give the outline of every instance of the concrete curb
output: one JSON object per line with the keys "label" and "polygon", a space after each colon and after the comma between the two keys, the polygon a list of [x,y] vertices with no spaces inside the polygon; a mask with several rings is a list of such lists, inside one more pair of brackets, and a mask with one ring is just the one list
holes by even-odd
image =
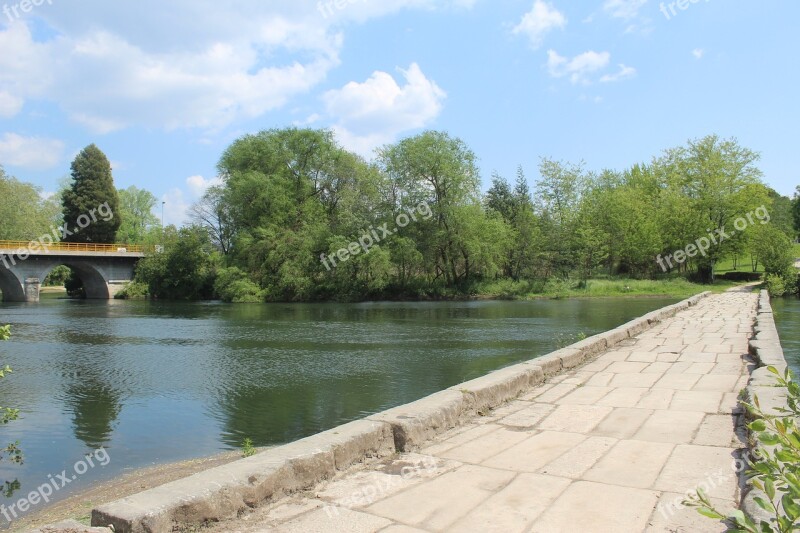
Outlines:
{"label": "concrete curb", "polygon": [[706,292],[629,322],[613,330],[593,336],[553,353],[499,370],[424,398],[247,458],[214,468],[96,508],[92,513],[92,526],[113,526],[117,533],[161,533],[187,526],[197,526],[235,516],[246,509],[296,491],[310,488],[356,463],[416,449],[436,436],[463,423],[468,418],[500,406],[543,382],[548,378],[586,363],[605,351],[694,305],[712,293]]}
{"label": "concrete curb", "polygon": [[[774,318],[767,290],[762,290],[759,296],[758,306],[754,336],[749,343],[749,351],[759,365],[752,373],[744,394],[744,401],[751,403],[758,397],[761,408],[767,415],[786,416],[776,410],[779,408],[788,409],[787,390],[777,386],[775,376],[767,370],[767,366],[775,366],[782,374],[788,365],[785,359]],[[756,496],[768,501],[768,496],[751,485],[745,476],[743,480],[745,488],[740,506],[741,510],[758,523],[762,521],[770,521],[771,516],[755,503]],[[748,440],[749,456],[753,457],[755,439],[751,434]],[[746,418],[750,421],[754,420],[751,414],[746,412]],[[779,493],[775,499],[781,498]]]}

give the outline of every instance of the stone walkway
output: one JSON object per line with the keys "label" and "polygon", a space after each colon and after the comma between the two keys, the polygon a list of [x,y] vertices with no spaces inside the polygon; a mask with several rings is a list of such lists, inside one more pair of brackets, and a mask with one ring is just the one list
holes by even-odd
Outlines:
{"label": "stone walkway", "polygon": [[554,379],[501,408],[441,436],[418,452],[351,470],[314,490],[257,510],[235,521],[219,523],[212,530],[232,532],[375,532],[398,533],[453,531],[542,532],[724,532],[726,527],[679,505],[687,492],[702,486],[726,511],[735,507],[739,497],[734,462],[741,443],[736,434],[737,393],[748,383],[747,351],[757,304],[756,293],[730,292],[709,297],[693,307],[603,354],[588,365]]}

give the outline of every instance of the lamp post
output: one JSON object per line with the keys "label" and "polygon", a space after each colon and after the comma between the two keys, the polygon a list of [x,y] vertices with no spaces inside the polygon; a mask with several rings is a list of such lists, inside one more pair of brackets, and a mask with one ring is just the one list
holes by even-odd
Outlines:
{"label": "lamp post", "polygon": [[165,201],[162,201],[162,205],[161,222],[161,226],[163,229],[164,225],[164,209]]}

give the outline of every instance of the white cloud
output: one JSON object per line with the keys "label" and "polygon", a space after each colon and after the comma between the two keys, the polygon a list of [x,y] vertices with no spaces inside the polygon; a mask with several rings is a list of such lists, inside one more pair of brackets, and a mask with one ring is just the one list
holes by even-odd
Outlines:
{"label": "white cloud", "polygon": [[296,97],[316,89],[338,64],[343,41],[340,25],[378,17],[404,9],[462,9],[472,7],[476,0],[390,0],[354,2],[327,19],[317,10],[318,1],[266,2],[259,0],[241,0],[234,6],[212,0],[109,2],[105,0],[84,0],[79,7],[57,1],[37,11],[37,20],[49,26],[46,39],[33,35],[31,21],[21,19],[0,28],[0,49],[13,52],[0,54],[0,117],[17,114],[26,100],[53,101],[76,122],[99,134],[135,126],[163,129],[194,128],[213,132],[239,121],[256,118],[282,107]]}
{"label": "white cloud", "polygon": [[600,82],[604,83],[620,81],[626,79],[634,77],[638,71],[634,68],[621,64],[619,66],[619,70],[617,73],[605,75],[600,78]]}
{"label": "white cloud", "polygon": [[520,22],[512,31],[515,34],[523,34],[527,35],[533,47],[538,48],[542,43],[546,34],[555,29],[564,28],[567,23],[566,17],[551,4],[542,0],[535,0],[531,11],[525,14]]}
{"label": "white cloud", "polygon": [[60,140],[35,137],[27,137],[12,133],[6,133],[0,137],[0,164],[30,169],[48,169],[56,166],[61,162],[65,144]]}
{"label": "white cloud", "polygon": [[607,67],[610,61],[610,54],[607,52],[602,52],[588,51],[576,56],[571,59],[561,56],[553,50],[548,50],[548,69],[551,76],[558,78],[568,76],[573,84],[590,82],[589,75]]}
{"label": "white cloud", "polygon": [[164,225],[173,225],[180,227],[188,222],[188,211],[191,206],[192,201],[188,199],[186,193],[181,189],[176,187],[171,189],[161,197],[162,204],[158,204],[154,209],[154,213],[160,220],[163,212],[163,221]]}
{"label": "white cloud", "polygon": [[699,60],[703,58],[706,52],[702,49],[698,48],[692,51],[692,55],[697,59]]}
{"label": "white cloud", "polygon": [[190,191],[195,198],[199,198],[205,193],[208,188],[222,184],[221,178],[217,177],[207,179],[200,175],[195,175],[185,179]]}
{"label": "white cloud", "polygon": [[8,92],[0,91],[0,118],[10,118],[18,114],[21,110],[24,103],[23,99],[12,95]]}
{"label": "white cloud", "polygon": [[343,145],[365,156],[370,155],[374,148],[393,141],[403,132],[425,127],[439,115],[447,95],[434,81],[428,79],[416,63],[412,63],[407,70],[400,70],[407,83],[401,87],[391,74],[377,70],[364,83],[350,82],[340,89],[328,91],[323,97],[328,115],[335,120],[334,129]]}
{"label": "white cloud", "polygon": [[[167,225],[173,224],[177,226],[183,225],[189,221],[188,211],[192,204],[201,198],[208,188],[223,183],[220,177],[206,178],[200,175],[193,175],[185,179],[186,188],[175,187],[166,192],[161,199],[163,206],[164,224]],[[155,206],[154,214],[158,217],[161,218],[161,202]]]}
{"label": "white cloud", "polygon": [[638,17],[640,9],[646,4],[648,0],[606,0],[603,6],[604,10],[611,16],[615,18],[620,18],[626,20],[630,20]]}

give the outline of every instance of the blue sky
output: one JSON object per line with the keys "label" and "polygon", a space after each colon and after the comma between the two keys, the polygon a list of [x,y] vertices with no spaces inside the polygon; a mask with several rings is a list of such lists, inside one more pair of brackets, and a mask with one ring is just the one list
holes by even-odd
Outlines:
{"label": "blue sky", "polygon": [[69,172],[69,162],[84,145],[94,142],[111,158],[117,187],[145,187],[165,201],[166,223],[182,223],[186,209],[215,179],[215,165],[221,153],[237,136],[292,124],[336,129],[341,144],[370,158],[374,148],[426,129],[443,129],[464,139],[479,156],[485,188],[494,170],[511,179],[520,164],[533,183],[540,156],[586,163],[588,169],[624,168],[659,154],[662,150],[711,133],[738,138],[742,144],[761,153],[766,183],[788,196],[800,182],[794,163],[800,114],[797,104],[800,3],[795,1],[689,0],[662,3],[652,0],[381,0],[338,0],[338,4],[311,0],[213,0],[133,1],[0,0],[0,162],[9,173],[52,192]]}

